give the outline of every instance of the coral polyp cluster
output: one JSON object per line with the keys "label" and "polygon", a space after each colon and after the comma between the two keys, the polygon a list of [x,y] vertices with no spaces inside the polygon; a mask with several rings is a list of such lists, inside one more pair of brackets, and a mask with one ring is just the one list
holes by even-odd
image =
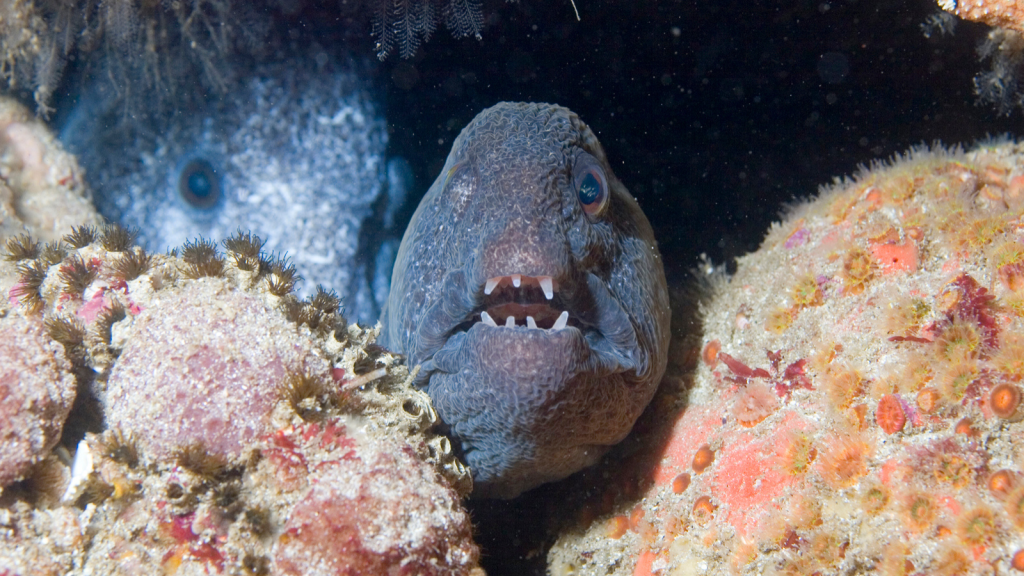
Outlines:
{"label": "coral polyp cluster", "polygon": [[116,226],[79,226],[59,240],[42,245],[24,235],[8,239],[3,273],[17,281],[2,287],[7,297],[0,309],[0,575],[63,574],[369,574],[479,575],[478,552],[461,498],[472,488],[469,473],[454,457],[450,441],[432,430],[438,419],[426,395],[409,387],[409,371],[374,342],[377,332],[346,325],[337,296],[323,289],[301,301],[291,292],[299,278],[287,262],[262,252],[260,239],[240,232],[220,246],[201,238],[170,254],[148,254],[132,244],[133,232]]}
{"label": "coral polyp cluster", "polygon": [[[918,149],[834,183],[772,228],[759,251],[741,258],[735,275],[718,283],[704,311],[703,351],[692,376],[666,381],[630,445],[584,483],[606,474],[613,483],[589,489],[576,521],[565,528],[549,555],[551,573],[666,574],[1006,574],[1021,569],[1024,556],[1024,499],[1021,391],[1024,360],[1024,171],[1024,146],[1005,142],[984,144],[971,151]],[[640,519],[612,538],[606,528],[625,513]],[[698,472],[694,456],[711,446],[714,460]]]}

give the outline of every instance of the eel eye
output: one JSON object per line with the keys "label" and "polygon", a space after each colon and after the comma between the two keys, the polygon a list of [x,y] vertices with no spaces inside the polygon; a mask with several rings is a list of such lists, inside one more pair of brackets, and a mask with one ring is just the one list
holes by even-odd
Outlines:
{"label": "eel eye", "polygon": [[208,161],[201,159],[193,159],[188,162],[181,171],[178,182],[178,189],[181,196],[190,206],[202,209],[210,208],[216,204],[221,194],[221,183],[215,169]]}
{"label": "eel eye", "polygon": [[577,163],[574,180],[578,199],[585,213],[592,218],[596,218],[603,212],[608,200],[608,187],[606,178],[603,170],[594,157],[588,154],[584,154]]}

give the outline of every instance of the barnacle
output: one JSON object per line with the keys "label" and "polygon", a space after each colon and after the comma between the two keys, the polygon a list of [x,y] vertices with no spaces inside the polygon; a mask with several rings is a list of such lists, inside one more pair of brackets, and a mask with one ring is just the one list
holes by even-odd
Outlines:
{"label": "barnacle", "polygon": [[224,458],[207,450],[201,443],[192,443],[175,450],[172,456],[178,465],[204,478],[212,479],[222,476],[229,470],[228,464]]}
{"label": "barnacle", "polygon": [[39,243],[26,234],[22,234],[9,238],[6,242],[6,252],[4,259],[11,262],[34,259],[38,257],[40,250]]}
{"label": "barnacle", "polygon": [[40,253],[39,259],[48,266],[55,265],[63,261],[69,252],[69,246],[62,241],[58,241],[45,244]]}
{"label": "barnacle", "polygon": [[76,254],[68,259],[59,269],[58,276],[61,281],[64,285],[63,292],[70,295],[81,297],[82,293],[85,289],[97,276],[97,267],[90,263],[85,262],[81,257]]}
{"label": "barnacle", "polygon": [[126,251],[114,261],[113,268],[115,277],[126,282],[133,280],[145,273],[149,268],[152,260],[140,246]]}
{"label": "barnacle", "polygon": [[237,268],[244,271],[259,271],[261,267],[261,252],[263,243],[261,239],[257,236],[248,231],[243,233],[239,230],[233,235],[224,241],[225,248],[227,249]]}
{"label": "barnacle", "polygon": [[48,272],[48,266],[43,262],[34,260],[18,263],[17,268],[19,276],[18,283],[11,291],[11,295],[23,301],[30,311],[37,311],[42,307],[43,302],[40,290]]}
{"label": "barnacle", "polygon": [[120,302],[115,300],[110,306],[102,311],[98,316],[96,321],[91,329],[95,337],[104,344],[111,345],[111,331],[114,324],[122,320],[126,317],[126,311],[124,307]]}
{"label": "barnacle", "polygon": [[211,241],[201,238],[183,244],[181,258],[186,264],[185,274],[189,277],[195,279],[203,277],[214,277],[222,275],[224,263],[217,252],[216,245]]}
{"label": "barnacle", "polygon": [[296,372],[287,375],[281,384],[285,396],[294,412],[307,421],[324,415],[323,410],[326,399],[328,388],[322,380],[304,373]]}
{"label": "barnacle", "polygon": [[103,433],[99,439],[101,447],[105,456],[130,467],[136,466],[139,460],[138,449],[134,436],[130,431],[126,432],[118,428],[112,428]]}
{"label": "barnacle", "polygon": [[111,252],[123,252],[129,249],[133,244],[138,234],[138,230],[131,228],[126,228],[118,224],[107,224],[102,228],[100,241],[104,249]]}
{"label": "barnacle", "polygon": [[71,232],[63,237],[63,241],[75,249],[79,249],[89,245],[96,240],[97,232],[95,228],[87,225],[81,226],[73,226]]}
{"label": "barnacle", "polygon": [[267,279],[267,289],[273,294],[277,296],[282,297],[290,293],[301,278],[297,275],[297,270],[292,266],[283,258],[273,259]]}

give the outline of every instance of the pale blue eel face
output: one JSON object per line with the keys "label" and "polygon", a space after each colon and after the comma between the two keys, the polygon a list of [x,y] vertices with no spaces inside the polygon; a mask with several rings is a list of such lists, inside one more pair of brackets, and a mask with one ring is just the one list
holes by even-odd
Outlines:
{"label": "pale blue eel face", "polygon": [[422,365],[417,381],[428,393],[475,478],[474,497],[510,498],[541,484],[560,479],[594,463],[611,446],[623,440],[654,393],[667,365],[670,313],[664,271],[649,222],[621,182],[616,179],[594,134],[574,113],[557,105],[503,102],[480,113],[458,136],[443,170],[421,202],[403,238],[393,274],[390,294],[382,315],[382,345],[408,356],[409,366]]}

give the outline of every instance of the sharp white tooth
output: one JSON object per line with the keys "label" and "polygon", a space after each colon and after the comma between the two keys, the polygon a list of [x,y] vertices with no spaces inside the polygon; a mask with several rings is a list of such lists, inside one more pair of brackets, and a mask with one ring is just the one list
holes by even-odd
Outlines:
{"label": "sharp white tooth", "polygon": [[512,283],[514,287],[519,288],[521,284],[521,275],[519,274],[512,274],[511,277]]}
{"label": "sharp white tooth", "polygon": [[536,323],[534,318],[531,316],[527,316],[526,318],[527,326],[528,328],[533,329],[537,329],[538,327]]}
{"label": "sharp white tooth", "polygon": [[549,276],[543,276],[538,278],[539,285],[544,293],[546,299],[551,300],[553,297],[553,279]]}
{"label": "sharp white tooth", "polygon": [[556,321],[552,327],[552,330],[560,330],[566,327],[568,318],[568,311],[563,311]]}
{"label": "sharp white tooth", "polygon": [[505,327],[512,328],[510,327],[515,327],[515,317],[513,316],[508,316],[505,323]]}
{"label": "sharp white tooth", "polygon": [[496,323],[493,319],[486,311],[481,311],[481,320],[487,325],[493,327],[497,327]]}
{"label": "sharp white tooth", "polygon": [[501,277],[494,277],[487,279],[484,291],[485,295],[490,295],[497,286],[500,281]]}

